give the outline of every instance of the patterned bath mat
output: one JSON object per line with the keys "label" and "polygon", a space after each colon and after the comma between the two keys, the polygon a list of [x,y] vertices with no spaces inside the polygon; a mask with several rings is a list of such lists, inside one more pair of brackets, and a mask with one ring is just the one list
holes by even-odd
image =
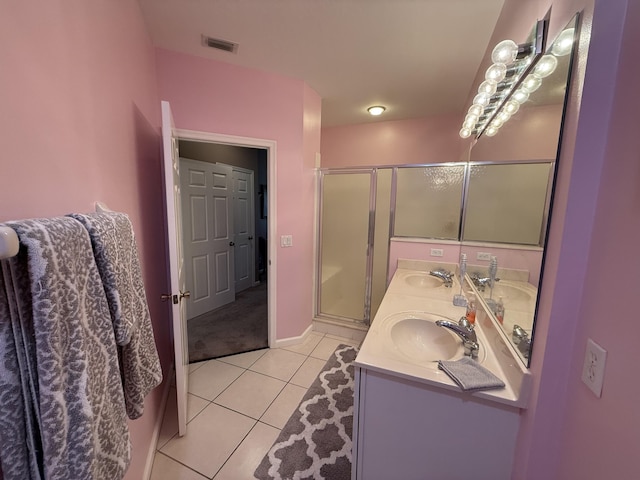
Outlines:
{"label": "patterned bath mat", "polygon": [[347,480],[351,478],[351,474],[354,385],[354,368],[352,364],[358,351],[353,347],[341,344],[332,355],[317,378],[306,393],[298,407],[287,422],[277,439],[254,473],[255,477],[260,480],[288,480],[292,479],[311,480]]}

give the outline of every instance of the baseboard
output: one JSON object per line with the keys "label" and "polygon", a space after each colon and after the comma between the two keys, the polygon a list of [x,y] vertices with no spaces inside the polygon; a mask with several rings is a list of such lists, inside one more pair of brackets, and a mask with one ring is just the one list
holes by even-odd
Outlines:
{"label": "baseboard", "polygon": [[302,343],[313,330],[313,325],[309,325],[309,327],[304,331],[302,335],[295,337],[291,337],[283,339],[276,339],[275,344],[271,348],[280,348],[301,343]]}
{"label": "baseboard", "polygon": [[[165,381],[164,389],[161,402],[160,411],[156,419],[154,428],[147,455],[143,478],[145,480],[149,480],[151,476],[153,464],[158,442],[159,434],[161,429],[169,393],[171,388],[171,379],[172,375],[170,375]],[[168,371],[173,373],[173,363]]]}

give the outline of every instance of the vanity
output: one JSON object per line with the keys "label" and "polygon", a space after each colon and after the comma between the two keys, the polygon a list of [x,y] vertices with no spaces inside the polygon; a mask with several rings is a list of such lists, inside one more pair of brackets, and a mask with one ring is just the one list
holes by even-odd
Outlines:
{"label": "vanity", "polygon": [[[451,331],[435,324],[437,320],[447,319],[456,322],[465,315],[466,307],[453,305],[453,296],[460,293],[460,283],[454,274],[451,287],[447,287],[442,279],[429,275],[429,271],[440,268],[455,272],[457,265],[423,261],[399,260],[398,266],[355,361],[354,438],[352,480],[370,480],[400,478],[404,480],[447,479],[510,479],[521,410],[526,404],[530,383],[530,375],[502,330],[486,312],[486,303],[479,302],[476,318],[475,329],[480,347],[477,361],[505,383],[505,388],[470,393],[464,392],[438,367],[437,360],[457,360],[465,355],[461,339]],[[462,289],[467,298],[474,291],[467,276]]]}

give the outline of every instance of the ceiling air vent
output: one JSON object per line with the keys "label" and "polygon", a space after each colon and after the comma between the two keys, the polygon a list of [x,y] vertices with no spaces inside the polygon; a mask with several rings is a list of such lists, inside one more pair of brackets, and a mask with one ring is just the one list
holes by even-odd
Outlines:
{"label": "ceiling air vent", "polygon": [[238,48],[238,44],[224,40],[210,37],[203,35],[202,40],[203,45],[212,48],[232,53],[236,53]]}

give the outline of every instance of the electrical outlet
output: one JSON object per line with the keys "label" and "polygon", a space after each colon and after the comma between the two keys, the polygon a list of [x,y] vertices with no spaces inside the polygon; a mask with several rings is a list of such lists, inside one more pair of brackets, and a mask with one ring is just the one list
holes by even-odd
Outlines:
{"label": "electrical outlet", "polygon": [[582,374],[582,380],[592,391],[597,397],[601,397],[603,383],[606,358],[607,352],[600,346],[590,339],[588,339],[587,344],[585,357]]}
{"label": "electrical outlet", "polygon": [[491,253],[483,252],[478,252],[477,255],[477,260],[490,261],[491,259]]}
{"label": "electrical outlet", "polygon": [[443,249],[433,248],[431,248],[430,253],[431,256],[436,257],[442,257],[443,255]]}

